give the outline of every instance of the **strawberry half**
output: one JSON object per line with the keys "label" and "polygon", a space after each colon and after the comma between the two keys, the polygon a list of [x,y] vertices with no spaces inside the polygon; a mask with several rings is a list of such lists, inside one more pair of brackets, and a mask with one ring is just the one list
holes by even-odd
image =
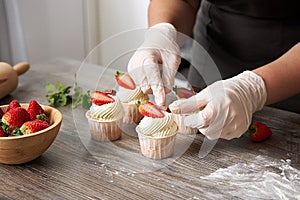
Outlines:
{"label": "strawberry half", "polygon": [[7,112],[12,109],[14,108],[21,107],[21,106],[17,100],[12,100],[8,106],[6,112]]}
{"label": "strawberry half", "polygon": [[20,129],[20,130],[24,135],[34,133],[49,127],[49,124],[45,121],[36,119],[32,121],[28,121],[23,124]]}
{"label": "strawberry half", "polygon": [[129,74],[127,74],[117,71],[115,76],[116,78],[116,80],[119,86],[123,87],[127,89],[134,90],[136,87],[135,83]]}
{"label": "strawberry half", "polygon": [[272,132],[269,127],[265,124],[261,122],[255,122],[253,123],[252,123],[248,130],[248,132],[252,141],[257,142],[261,142],[269,138],[272,134]]}
{"label": "strawberry half", "polygon": [[2,123],[8,126],[9,126],[9,130],[3,130],[6,131],[6,132],[10,130],[11,132],[14,128],[18,127],[18,128],[22,126],[23,123],[30,120],[30,116],[28,112],[24,108],[20,107],[18,107],[16,108],[11,109],[4,114],[2,118]]}
{"label": "strawberry half", "polygon": [[94,91],[93,93],[92,91],[91,98],[92,103],[93,103],[99,106],[105,104],[111,103],[115,101],[114,100],[112,97],[105,93],[98,91]]}
{"label": "strawberry half", "polygon": [[48,117],[46,115],[44,110],[43,109],[36,100],[31,100],[27,109],[27,113],[28,112],[30,116],[30,120],[40,119],[46,121],[48,121]]}
{"label": "strawberry half", "polygon": [[164,117],[164,113],[155,105],[151,102],[147,101],[149,102],[143,102],[143,103],[139,101],[137,104],[138,108],[140,113],[144,116],[155,118],[162,118]]}
{"label": "strawberry half", "polygon": [[174,88],[174,90],[176,94],[179,98],[188,98],[195,95],[196,93],[194,91],[186,89],[187,88],[176,88],[178,87]]}

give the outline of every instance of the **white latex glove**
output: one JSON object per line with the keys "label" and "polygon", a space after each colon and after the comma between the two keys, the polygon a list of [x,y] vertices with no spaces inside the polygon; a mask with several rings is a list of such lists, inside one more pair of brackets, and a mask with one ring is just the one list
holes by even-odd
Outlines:
{"label": "white latex glove", "polygon": [[169,107],[173,113],[191,113],[203,107],[205,108],[201,111],[187,116],[184,121],[185,125],[196,128],[209,139],[218,139],[216,138],[230,139],[237,138],[246,132],[251,122],[253,113],[263,108],[264,104],[265,104],[267,95],[265,85],[263,79],[258,75],[251,71],[246,71],[232,78],[216,82],[206,88],[196,95],[188,99],[175,101]]}
{"label": "white latex glove", "polygon": [[160,23],[151,27],[147,30],[143,44],[139,47],[130,60],[128,64],[128,71],[129,73],[135,81],[136,84],[140,86],[143,92],[149,94],[153,93],[155,100],[156,104],[163,106],[165,105],[165,94],[169,93],[173,87],[174,83],[174,79],[178,68],[180,63],[180,52],[178,44],[176,42],[177,38],[177,34],[176,30],[172,24],[166,23]]}

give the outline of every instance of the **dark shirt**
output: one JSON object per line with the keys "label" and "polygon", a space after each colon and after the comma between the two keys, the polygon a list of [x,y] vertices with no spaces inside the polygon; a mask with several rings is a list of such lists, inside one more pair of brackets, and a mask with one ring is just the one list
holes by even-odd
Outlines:
{"label": "dark shirt", "polygon": [[[192,63],[193,67],[190,68],[188,79],[191,85],[202,88],[214,82],[219,78],[218,74],[211,73],[217,67],[220,75],[224,79],[234,76],[246,70],[251,70],[271,62],[275,60],[291,48],[300,41],[300,0],[202,0],[196,23],[194,27],[194,38],[207,52],[212,59],[207,58],[206,54],[198,51],[202,48],[193,48]],[[300,113],[300,95],[279,103],[274,106]]]}
{"label": "dark shirt", "polygon": [[276,18],[280,19],[289,18],[296,18],[294,17],[300,18],[300,0],[207,0],[212,3],[221,9],[238,14],[247,15],[247,16],[263,18]]}

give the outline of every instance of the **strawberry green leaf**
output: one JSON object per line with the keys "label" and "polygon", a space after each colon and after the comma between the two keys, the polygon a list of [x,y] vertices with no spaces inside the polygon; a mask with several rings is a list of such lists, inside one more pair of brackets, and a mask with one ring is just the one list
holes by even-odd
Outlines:
{"label": "strawberry green leaf", "polygon": [[6,124],[2,123],[1,128],[2,126],[3,131],[8,135],[10,132],[10,127]]}
{"label": "strawberry green leaf", "polygon": [[22,131],[18,128],[16,128],[12,131],[11,135],[16,136],[18,136],[23,135]]}

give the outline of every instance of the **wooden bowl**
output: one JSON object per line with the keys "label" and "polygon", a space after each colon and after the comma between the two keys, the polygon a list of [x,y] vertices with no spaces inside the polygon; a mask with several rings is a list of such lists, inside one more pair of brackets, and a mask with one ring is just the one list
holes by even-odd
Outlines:
{"label": "wooden bowl", "polygon": [[[45,152],[54,141],[59,131],[61,125],[62,119],[62,114],[56,109],[49,106],[41,105],[45,111],[50,120],[50,126],[47,128],[38,132],[26,135],[9,137],[0,137],[0,163],[9,164],[20,164],[25,163],[31,161],[35,159]],[[0,107],[5,113],[8,105],[4,105]],[[28,104],[20,104],[23,108],[27,109]]]}

